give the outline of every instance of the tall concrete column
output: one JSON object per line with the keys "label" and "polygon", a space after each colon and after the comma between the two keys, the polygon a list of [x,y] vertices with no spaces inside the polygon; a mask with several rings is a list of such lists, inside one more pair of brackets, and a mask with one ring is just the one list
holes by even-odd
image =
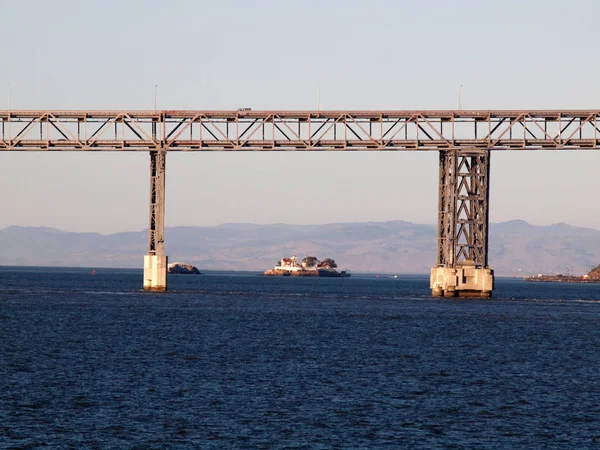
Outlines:
{"label": "tall concrete column", "polygon": [[491,297],[494,279],[493,271],[488,267],[489,186],[490,156],[489,150],[463,149],[440,150],[437,264],[431,271],[430,284],[433,296],[458,297]]}
{"label": "tall concrete column", "polygon": [[167,291],[167,271],[168,259],[164,252],[164,228],[165,206],[165,181],[166,159],[166,150],[150,151],[150,213],[149,236],[149,248],[148,253],[144,258],[144,290]]}

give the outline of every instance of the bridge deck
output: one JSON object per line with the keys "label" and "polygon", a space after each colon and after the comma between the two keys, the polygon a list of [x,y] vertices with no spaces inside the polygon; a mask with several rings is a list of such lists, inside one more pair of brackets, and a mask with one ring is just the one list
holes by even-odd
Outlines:
{"label": "bridge deck", "polygon": [[600,149],[600,110],[505,110],[365,111],[256,111],[243,108],[239,110],[205,111],[181,110],[138,111],[0,111],[0,151],[146,151],[164,149],[171,151],[344,151],[428,151],[454,148],[473,150],[545,150]]}

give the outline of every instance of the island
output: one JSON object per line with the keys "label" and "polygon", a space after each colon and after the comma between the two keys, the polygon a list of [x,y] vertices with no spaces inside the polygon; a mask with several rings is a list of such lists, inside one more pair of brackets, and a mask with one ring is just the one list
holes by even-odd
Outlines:
{"label": "island", "polygon": [[168,264],[167,271],[170,274],[202,274],[195,266],[181,262],[176,262]]}
{"label": "island", "polygon": [[600,266],[596,266],[596,267],[586,274],[581,276],[557,274],[553,275],[547,275],[539,274],[536,276],[524,277],[524,281],[535,282],[551,282],[574,283],[600,283]]}
{"label": "island", "polygon": [[335,270],[337,267],[336,261],[328,257],[322,261],[313,256],[306,256],[299,264],[297,256],[293,255],[289,258],[283,258],[271,269],[267,270],[262,274],[265,276],[285,276],[308,277],[350,277],[350,274],[345,271],[339,272]]}

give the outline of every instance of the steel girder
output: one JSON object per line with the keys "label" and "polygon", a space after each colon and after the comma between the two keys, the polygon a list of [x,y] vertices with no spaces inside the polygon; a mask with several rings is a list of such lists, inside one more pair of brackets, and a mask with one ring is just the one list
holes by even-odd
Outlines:
{"label": "steel girder", "polygon": [[448,150],[440,152],[439,181],[438,247],[437,266],[451,268],[466,265],[482,268],[488,268],[488,240],[490,152],[474,150]]}
{"label": "steel girder", "polygon": [[166,151],[162,150],[150,152],[150,213],[149,236],[149,249],[148,254],[161,256],[164,255],[164,231],[165,209],[165,185],[166,163]]}
{"label": "steel girder", "polygon": [[0,111],[0,151],[159,151],[266,151],[401,150],[412,151],[460,149],[509,150],[600,149],[600,110],[499,111],[254,111],[244,108],[233,111]]}

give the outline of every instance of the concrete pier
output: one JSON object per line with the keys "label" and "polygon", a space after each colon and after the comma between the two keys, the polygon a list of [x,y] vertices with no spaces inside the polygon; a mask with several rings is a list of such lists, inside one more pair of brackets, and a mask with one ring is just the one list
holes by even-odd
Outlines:
{"label": "concrete pier", "polygon": [[161,291],[167,291],[167,277],[168,257],[164,255],[144,255],[144,279],[143,286],[144,290]]}
{"label": "concrete pier", "polygon": [[432,291],[432,296],[439,297],[466,297],[487,298],[491,297],[494,285],[494,277],[493,270],[486,268],[477,268],[474,266],[463,266],[455,268],[448,268],[440,267],[432,268],[430,278],[430,287]]}

